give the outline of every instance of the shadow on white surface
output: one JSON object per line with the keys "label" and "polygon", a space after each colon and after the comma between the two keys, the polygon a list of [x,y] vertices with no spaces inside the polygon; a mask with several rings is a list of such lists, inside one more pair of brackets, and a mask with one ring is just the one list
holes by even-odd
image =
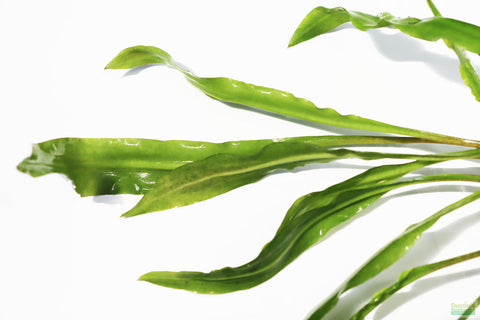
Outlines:
{"label": "shadow on white surface", "polygon": [[117,204],[121,204],[125,203],[124,198],[121,194],[117,194],[119,195],[104,195],[94,196],[92,197],[94,202],[97,203],[114,205]]}
{"label": "shadow on white surface", "polygon": [[[394,283],[402,271],[421,265],[431,263],[433,258],[449,243],[460,235],[467,229],[474,226],[480,222],[480,212],[476,213],[460,219],[437,231],[433,232],[426,232],[413,248],[403,257],[388,269],[382,272],[376,277],[362,285],[353,289],[344,296],[333,310],[327,315],[326,319],[346,319],[368,301],[369,301],[371,296],[381,289]],[[480,274],[480,269],[474,269],[469,271],[454,273],[418,281],[417,283],[412,286],[410,291],[393,296],[380,306],[375,314],[375,320],[381,319],[386,316],[405,303],[412,299],[446,283]]]}
{"label": "shadow on white surface", "polygon": [[150,65],[146,65],[133,68],[130,69],[125,72],[122,77],[124,77],[133,76],[138,74],[144,70],[155,66],[159,66],[160,65],[152,64],[148,64]]}
{"label": "shadow on white surface", "polygon": [[387,34],[379,30],[370,30],[368,33],[372,39],[375,46],[381,54],[392,61],[403,62],[421,62],[425,64],[439,75],[448,80],[462,84],[463,82],[459,74],[459,63],[457,59],[451,58],[440,54],[425,50],[421,44],[421,40],[410,37],[400,32],[393,34]]}

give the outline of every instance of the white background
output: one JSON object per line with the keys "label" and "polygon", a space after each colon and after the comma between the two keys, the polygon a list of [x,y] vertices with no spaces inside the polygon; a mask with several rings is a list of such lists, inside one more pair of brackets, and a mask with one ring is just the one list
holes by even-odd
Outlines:
{"label": "white background", "polygon": [[[375,14],[386,10],[397,16],[431,17],[425,1],[301,1],[148,1],[24,1],[0,0],[1,60],[0,128],[2,137],[0,199],[0,319],[302,319],[369,256],[411,224],[422,219],[474,190],[463,182],[419,190],[401,198],[393,196],[306,253],[265,284],[249,290],[223,295],[199,295],[136,281],[141,274],[155,270],[189,270],[208,271],[226,266],[238,266],[251,260],[272,237],[289,206],[298,197],[309,192],[321,190],[361,172],[370,165],[388,163],[351,161],[267,177],[260,182],[188,207],[121,220],[119,215],[133,206],[140,197],[132,196],[80,198],[65,178],[56,174],[35,179],[16,171],[16,165],[30,153],[31,144],[58,137],[128,137],[219,141],[327,134],[318,129],[227,106],[210,99],[188,84],[178,72],[155,66],[134,74],[123,71],[103,71],[104,66],[122,49],[137,44],[158,46],[201,76],[223,76],[289,91],[314,102],[318,107],[332,107],[344,114],[356,114],[385,122],[479,140],[480,104],[471,96],[458,75],[456,57],[440,42],[434,43],[408,38],[393,30],[362,32],[348,27],[287,50],[288,39],[305,15],[316,6],[340,6]],[[474,260],[431,275],[393,297],[368,319],[450,319],[450,304],[469,302],[476,298],[480,289],[479,262]],[[480,223],[480,204],[473,204],[441,220],[395,269],[378,281],[353,291],[330,318],[342,319],[367,297],[410,267],[478,250]],[[436,1],[443,15],[480,24],[478,1]],[[474,162],[455,162],[438,168],[476,166]],[[474,167],[465,172],[480,174]]]}

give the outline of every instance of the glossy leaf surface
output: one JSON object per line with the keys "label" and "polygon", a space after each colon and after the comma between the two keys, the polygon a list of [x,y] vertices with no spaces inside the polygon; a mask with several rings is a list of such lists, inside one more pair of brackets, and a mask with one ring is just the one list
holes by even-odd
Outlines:
{"label": "glossy leaf surface", "polygon": [[430,41],[435,41],[443,39],[455,44],[460,47],[475,53],[480,54],[480,27],[458,20],[438,16],[424,19],[419,19],[411,17],[401,19],[395,17],[388,13],[383,13],[377,16],[355,11],[349,11],[341,7],[332,8],[318,7],[309,12],[295,32],[291,39],[289,46],[293,46],[297,44],[333,30],[344,23],[351,22],[353,26],[360,30],[365,31],[376,28],[381,28],[386,27],[395,28],[410,36]]}
{"label": "glossy leaf surface", "polygon": [[170,141],[163,141],[144,139],[96,139],[66,138],[56,139],[33,145],[32,154],[19,164],[18,169],[35,177],[51,173],[62,173],[71,179],[77,192],[82,196],[89,196],[126,193],[135,194],[144,194],[164,175],[174,169],[185,164],[204,159],[215,154],[224,153],[243,155],[255,154],[267,145],[276,142],[300,142],[313,144],[326,147],[356,145],[377,145],[390,144],[421,143],[426,141],[420,139],[412,138],[353,136],[323,136],[319,137],[294,137],[278,139],[248,140],[219,143],[174,140]]}
{"label": "glossy leaf surface", "polygon": [[440,13],[434,5],[432,1],[427,0],[428,4],[436,17],[424,19],[420,19],[409,17],[405,19],[396,18],[386,12],[376,16],[354,11],[348,11],[341,7],[332,8],[318,7],[312,10],[304,19],[296,30],[290,41],[289,46],[293,46],[322,34],[332,31],[344,23],[350,22],[359,30],[366,31],[375,28],[382,28],[384,27],[395,28],[411,36],[430,41],[434,41],[443,39],[447,46],[453,50],[459,59],[459,68],[460,74],[464,82],[471,90],[472,95],[480,102],[480,78],[462,49],[464,48],[478,54],[480,49],[480,27],[475,25],[452,19],[442,17]]}
{"label": "glossy leaf surface", "polygon": [[330,108],[318,108],[308,100],[296,97],[290,93],[270,88],[254,85],[223,77],[211,78],[198,77],[188,70],[177,64],[169,54],[161,49],[149,46],[136,46],[125,49],[121,52],[107,65],[105,69],[127,69],[152,64],[161,64],[180,71],[191,83],[210,97],[221,101],[249,106],[270,112],[294,118],[333,126],[354,129],[398,134],[426,139],[442,143],[476,147],[480,146],[480,142],[417,130],[400,127],[353,115],[342,115]]}
{"label": "glossy leaf surface", "polygon": [[453,153],[425,155],[387,153],[371,152],[362,152],[345,149],[332,149],[306,143],[278,142],[267,145],[259,152],[253,155],[216,154],[203,160],[182,166],[161,177],[135,206],[122,216],[127,217],[184,206],[219,195],[244,185],[256,182],[274,171],[279,169],[290,170],[311,163],[325,163],[341,159],[356,158],[367,160],[375,160],[385,158],[406,159],[432,161],[441,161],[463,158],[479,158],[480,149],[476,149]]}
{"label": "glossy leaf surface", "polygon": [[342,294],[355,287],[374,277],[397,261],[407,253],[416,243],[427,229],[434,225],[440,218],[449,213],[480,198],[480,190],[446,207],[424,220],[411,226],[396,238],[376,253],[358,270],[353,274],[321,305],[309,316],[308,320],[313,320],[322,319],[338,302]]}
{"label": "glossy leaf surface", "polygon": [[410,172],[432,163],[430,162],[415,162],[406,164],[376,167],[341,183],[319,192],[310,194],[300,198],[292,205],[272,241],[267,244],[255,259],[239,267],[216,270],[209,273],[193,272],[151,272],[144,275],[139,279],[159,285],[203,293],[224,293],[251,288],[268,280],[290,263],[306,250],[318,242],[335,227],[354,217],[389,191],[404,186],[428,182],[458,180],[480,181],[480,177],[464,175],[445,175],[424,177],[402,182],[393,183],[391,182]]}
{"label": "glossy leaf surface", "polygon": [[[151,272],[144,275],[139,279],[159,285],[202,293],[224,293],[251,288],[269,279],[277,273],[297,257],[304,250],[292,250],[292,244],[299,242],[298,238],[311,239],[309,242],[313,244],[323,237],[328,229],[361,211],[381,197],[381,193],[346,205],[339,201],[337,213],[335,215],[335,203],[337,199],[362,186],[371,186],[377,184],[385,184],[393,181],[412,171],[419,169],[431,163],[414,162],[409,164],[376,167],[343,182],[316,193],[309,194],[300,198],[292,205],[272,241],[268,243],[254,260],[239,267],[216,270],[209,273],[193,272]],[[317,216],[319,228],[310,232],[310,226],[302,226],[297,222],[301,216],[309,218]],[[322,227],[321,220],[326,220]],[[296,224],[299,230],[293,229]],[[318,229],[323,229],[322,234]]]}
{"label": "glossy leaf surface", "polygon": [[402,288],[415,281],[431,273],[458,263],[466,261],[480,256],[480,251],[476,251],[471,253],[463,255],[453,258],[430,264],[424,265],[402,272],[397,282],[390,286],[385,288],[378,292],[373,296],[371,301],[364,306],[355,314],[349,320],[357,320],[364,319],[367,314],[369,313],[380,304]]}

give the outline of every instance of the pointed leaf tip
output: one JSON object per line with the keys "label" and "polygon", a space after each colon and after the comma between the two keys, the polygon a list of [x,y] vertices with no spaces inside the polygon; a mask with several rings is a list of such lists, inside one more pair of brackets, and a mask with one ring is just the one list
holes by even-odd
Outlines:
{"label": "pointed leaf tip", "polygon": [[139,46],[130,47],[122,51],[106,65],[105,69],[127,69],[153,64],[160,64],[170,66],[172,66],[174,63],[170,55],[162,49],[150,46],[137,45]]}
{"label": "pointed leaf tip", "polygon": [[145,281],[149,282],[148,279],[148,277],[149,273],[147,273],[143,275],[138,278],[137,281]]}
{"label": "pointed leaf tip", "polygon": [[124,213],[119,217],[124,218],[129,218],[140,214],[142,213],[136,213],[135,210],[136,212],[135,208],[137,207],[135,207],[130,210]]}

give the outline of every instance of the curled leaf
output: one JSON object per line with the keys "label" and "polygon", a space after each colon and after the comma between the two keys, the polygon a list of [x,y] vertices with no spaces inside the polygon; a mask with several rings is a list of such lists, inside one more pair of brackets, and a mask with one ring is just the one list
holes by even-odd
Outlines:
{"label": "curled leaf", "polygon": [[429,132],[396,126],[365,118],[353,115],[342,115],[330,108],[318,108],[308,100],[296,97],[290,93],[266,87],[246,83],[225,77],[207,78],[199,77],[175,62],[169,54],[161,49],[149,46],[135,46],[123,50],[107,65],[105,69],[128,69],[149,64],[161,64],[177,70],[185,75],[188,81],[211,98],[227,102],[239,104],[294,118],[332,126],[361,130],[374,131],[416,137],[442,143],[476,147],[480,146],[478,141],[463,139]]}
{"label": "curled leaf", "polygon": [[384,27],[395,28],[413,37],[431,41],[435,41],[443,39],[447,46],[453,50],[459,59],[459,68],[460,74],[464,82],[471,90],[472,95],[480,102],[480,78],[468,59],[465,54],[464,49],[475,53],[480,54],[480,27],[475,25],[453,19],[442,17],[440,13],[431,0],[427,0],[428,4],[436,17],[420,19],[410,17],[402,19],[395,17],[388,13],[383,13],[376,16],[356,11],[350,11],[340,7],[332,8],[318,7],[314,9],[305,17],[296,30],[290,41],[289,46],[290,47],[318,36],[334,30],[341,25],[346,23],[351,22],[353,26],[362,31]]}
{"label": "curled leaf", "polygon": [[362,31],[366,31],[371,29],[387,27],[395,28],[413,37],[429,41],[436,41],[442,39],[454,43],[462,48],[475,53],[480,54],[480,27],[472,24],[457,20],[439,16],[421,19],[411,17],[405,18],[397,18],[388,13],[384,13],[377,15],[372,15],[356,11],[350,11],[340,7],[333,8],[317,7],[307,14],[294,33],[290,41],[289,46],[293,46],[322,34],[333,30],[344,23],[351,22],[354,27]]}

